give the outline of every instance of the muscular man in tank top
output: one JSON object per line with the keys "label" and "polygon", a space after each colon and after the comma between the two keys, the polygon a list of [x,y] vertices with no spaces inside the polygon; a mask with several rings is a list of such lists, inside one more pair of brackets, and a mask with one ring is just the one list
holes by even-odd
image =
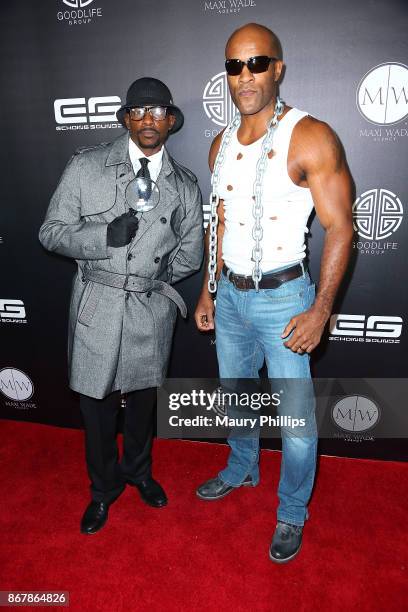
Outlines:
{"label": "muscular man in tank top", "polygon": [[[235,31],[226,44],[226,68],[231,96],[240,114],[239,122],[230,126],[213,141],[209,156],[217,205],[218,225],[214,214],[206,236],[207,259],[210,263],[196,309],[195,318],[199,331],[216,330],[217,355],[221,381],[256,379],[265,360],[270,379],[290,380],[290,402],[278,409],[279,414],[302,420],[307,424],[302,431],[282,425],[282,460],[278,496],[277,524],[269,552],[270,559],[280,564],[294,558],[299,551],[315,474],[317,437],[313,395],[310,391],[310,353],[319,343],[338,289],[348,264],[352,240],[352,182],[339,140],[328,125],[295,108],[284,105],[278,97],[278,85],[283,66],[281,46],[275,34],[264,26],[248,24]],[[235,427],[227,440],[231,450],[226,467],[196,490],[202,500],[218,500],[241,486],[257,486],[259,479],[259,428],[251,434],[240,434]],[[313,206],[325,233],[317,293],[304,262],[306,225]],[[218,283],[215,314],[212,294]],[[210,237],[211,232],[217,237],[217,252]],[[238,414],[237,407],[228,406],[229,414]],[[264,142],[272,145],[267,152]],[[264,164],[257,164],[263,154]]]}

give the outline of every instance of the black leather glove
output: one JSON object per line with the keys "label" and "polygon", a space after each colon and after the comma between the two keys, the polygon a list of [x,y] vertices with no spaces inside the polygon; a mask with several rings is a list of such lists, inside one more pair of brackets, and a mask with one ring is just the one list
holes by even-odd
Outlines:
{"label": "black leather glove", "polygon": [[107,245],[115,248],[125,246],[130,243],[135,235],[138,228],[139,221],[132,211],[130,211],[115,218],[112,222],[108,224],[107,231]]}

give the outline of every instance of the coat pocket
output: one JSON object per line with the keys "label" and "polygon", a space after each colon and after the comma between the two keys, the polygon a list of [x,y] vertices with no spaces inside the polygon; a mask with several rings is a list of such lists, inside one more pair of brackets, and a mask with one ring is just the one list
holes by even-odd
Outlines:
{"label": "coat pocket", "polygon": [[78,322],[88,327],[90,326],[98,304],[102,296],[103,291],[104,287],[100,284],[94,283],[88,281],[90,285],[90,289],[88,293],[85,289],[82,299],[79,308]]}

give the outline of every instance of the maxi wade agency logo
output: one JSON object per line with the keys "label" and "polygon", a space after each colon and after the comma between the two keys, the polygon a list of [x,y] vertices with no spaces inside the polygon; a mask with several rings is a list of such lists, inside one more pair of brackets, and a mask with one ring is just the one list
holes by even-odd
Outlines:
{"label": "maxi wade agency logo", "polygon": [[16,323],[25,324],[27,323],[25,307],[23,301],[19,300],[11,299],[0,299],[0,323]]}
{"label": "maxi wade agency logo", "polygon": [[203,1],[203,10],[206,12],[215,12],[221,14],[228,14],[239,13],[241,9],[252,8],[256,7],[256,4],[254,0],[212,0],[208,1]]}
{"label": "maxi wade agency logo", "polygon": [[399,316],[393,316],[350,314],[333,314],[330,319],[329,329],[330,333],[329,340],[333,341],[352,342],[386,344],[399,344],[402,331],[402,327],[403,319]]}
{"label": "maxi wade agency logo", "polygon": [[373,429],[380,421],[381,413],[379,406],[371,399],[364,396],[356,395],[351,395],[342,398],[334,404],[331,414],[332,419],[334,423],[343,433],[335,435],[335,438],[340,438],[350,442],[374,441],[374,437],[365,433]]}
{"label": "maxi wade agency logo", "polygon": [[[378,65],[370,69],[362,78],[357,88],[356,99],[357,108],[365,120],[373,125],[360,130],[360,137],[369,137],[378,142],[394,142],[400,138],[408,136],[407,122],[408,116],[408,67],[402,63],[392,62]],[[404,127],[398,124],[404,122]]]}
{"label": "maxi wade agency logo", "polygon": [[64,7],[61,6],[61,10],[57,12],[57,20],[71,26],[74,25],[85,25],[91,23],[96,18],[102,17],[102,8],[98,7],[88,7],[95,0],[58,0],[66,6]]}
{"label": "maxi wade agency logo", "polygon": [[54,102],[54,113],[56,124],[56,131],[68,131],[106,129],[115,129],[124,127],[116,120],[116,111],[121,107],[121,99],[117,96],[86,97],[57,99]]}
{"label": "maxi wade agency logo", "polygon": [[7,400],[4,402],[6,406],[19,409],[25,409],[36,408],[35,403],[27,401],[32,398],[34,391],[34,386],[28,375],[19,369],[11,367],[0,369],[0,392]]}
{"label": "maxi wade agency logo", "polygon": [[398,243],[390,238],[398,229],[402,222],[404,211],[400,198],[394,193],[386,189],[379,188],[375,188],[364,192],[357,198],[353,205],[353,223],[355,231],[358,232],[359,240],[353,242],[353,248],[357,248],[360,254],[371,255],[381,255],[398,250]]}

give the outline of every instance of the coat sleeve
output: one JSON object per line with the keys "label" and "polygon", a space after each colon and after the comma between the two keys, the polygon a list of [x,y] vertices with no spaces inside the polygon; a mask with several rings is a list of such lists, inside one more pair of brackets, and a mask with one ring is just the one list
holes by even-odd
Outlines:
{"label": "coat sleeve", "polygon": [[39,240],[46,249],[71,258],[93,260],[111,258],[110,249],[107,245],[107,223],[85,221],[81,213],[81,200],[80,177],[83,154],[76,154],[71,158],[66,167],[50,202],[45,219],[39,231]]}
{"label": "coat sleeve", "polygon": [[190,275],[194,272],[200,269],[203,256],[203,221],[202,198],[197,182],[191,181],[191,186],[186,191],[186,215],[180,226],[181,244],[172,263],[172,273],[171,282],[174,283]]}

